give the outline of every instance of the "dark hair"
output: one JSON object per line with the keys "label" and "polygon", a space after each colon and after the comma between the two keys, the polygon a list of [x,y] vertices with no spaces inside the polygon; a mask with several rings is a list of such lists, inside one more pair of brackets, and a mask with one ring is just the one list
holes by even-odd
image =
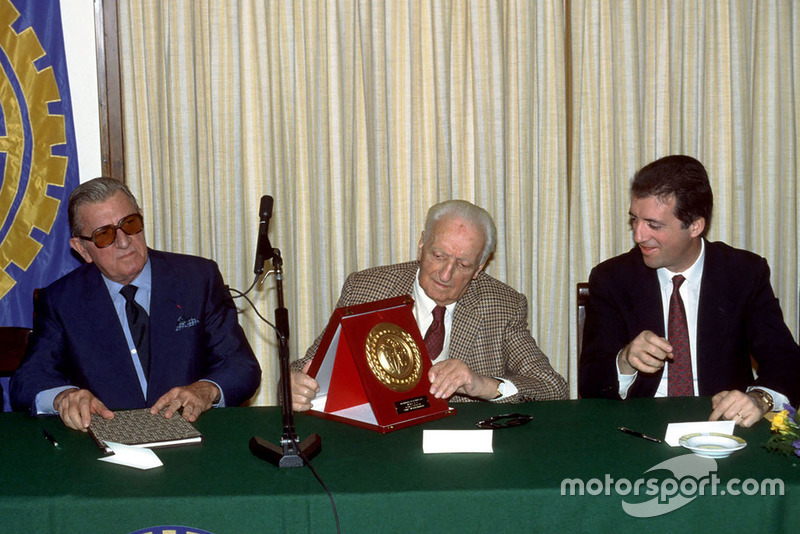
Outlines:
{"label": "dark hair", "polygon": [[77,214],[79,207],[85,204],[102,202],[110,198],[120,191],[124,193],[131,201],[137,212],[141,212],[139,206],[134,196],[124,183],[116,179],[105,177],[98,177],[81,184],[74,189],[69,196],[68,205],[68,217],[70,229],[72,236],[77,236],[81,235],[82,229]]}
{"label": "dark hair", "polygon": [[635,174],[631,186],[631,193],[634,198],[642,198],[653,196],[662,201],[668,201],[672,196],[675,200],[674,215],[682,222],[684,229],[700,217],[705,219],[704,236],[710,225],[713,207],[713,195],[705,167],[697,159],[684,155],[670,155],[654,161],[646,165]]}

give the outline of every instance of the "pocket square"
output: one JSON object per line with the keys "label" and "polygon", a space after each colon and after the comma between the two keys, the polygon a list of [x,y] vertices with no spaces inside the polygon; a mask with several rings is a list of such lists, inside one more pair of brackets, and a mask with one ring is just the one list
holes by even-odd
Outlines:
{"label": "pocket square", "polygon": [[192,317],[188,318],[180,316],[176,325],[175,330],[177,332],[187,328],[193,327],[199,324],[199,320]]}

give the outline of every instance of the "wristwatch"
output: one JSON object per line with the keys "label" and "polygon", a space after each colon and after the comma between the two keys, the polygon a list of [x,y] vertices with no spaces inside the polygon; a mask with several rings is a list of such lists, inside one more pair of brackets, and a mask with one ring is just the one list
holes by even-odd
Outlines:
{"label": "wristwatch", "polygon": [[771,394],[761,389],[755,388],[750,390],[747,394],[753,398],[759,403],[767,408],[765,413],[771,412],[774,407],[774,402],[773,398]]}
{"label": "wristwatch", "polygon": [[505,391],[505,383],[503,380],[499,379],[498,378],[499,382],[497,388],[497,392],[495,396],[492,400],[494,400],[500,398],[504,395]]}

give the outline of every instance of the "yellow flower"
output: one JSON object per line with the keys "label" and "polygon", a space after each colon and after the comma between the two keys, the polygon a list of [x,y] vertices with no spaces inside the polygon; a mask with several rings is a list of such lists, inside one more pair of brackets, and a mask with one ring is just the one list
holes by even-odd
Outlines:
{"label": "yellow flower", "polygon": [[772,421],[771,431],[779,431],[783,433],[787,432],[789,429],[786,423],[788,416],[788,410],[783,410],[777,413],[776,413]]}

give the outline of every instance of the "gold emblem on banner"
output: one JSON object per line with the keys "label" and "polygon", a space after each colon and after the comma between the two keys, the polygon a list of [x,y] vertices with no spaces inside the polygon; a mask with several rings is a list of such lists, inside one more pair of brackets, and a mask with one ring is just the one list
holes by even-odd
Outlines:
{"label": "gold emblem on banner", "polygon": [[393,391],[400,392],[408,391],[416,386],[420,379],[422,371],[422,363],[421,354],[414,340],[410,334],[398,325],[391,323],[380,323],[373,327],[367,337],[365,349],[368,364],[375,378],[385,386]]}

